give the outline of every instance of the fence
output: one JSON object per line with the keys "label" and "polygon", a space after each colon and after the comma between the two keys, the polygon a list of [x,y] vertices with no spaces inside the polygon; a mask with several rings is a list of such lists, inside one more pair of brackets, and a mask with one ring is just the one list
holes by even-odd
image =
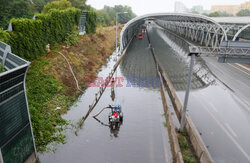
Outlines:
{"label": "fence", "polygon": [[27,71],[30,63],[12,53],[10,46],[0,41],[0,61],[6,71],[0,73],[0,163],[5,162],[23,162],[29,158],[32,154],[36,152],[30,117],[28,106],[25,84],[25,80]]}
{"label": "fence", "polygon": [[80,17],[79,28],[78,26],[79,31],[79,35],[84,35],[86,32],[86,24],[85,26],[88,12],[84,11],[83,10]]}

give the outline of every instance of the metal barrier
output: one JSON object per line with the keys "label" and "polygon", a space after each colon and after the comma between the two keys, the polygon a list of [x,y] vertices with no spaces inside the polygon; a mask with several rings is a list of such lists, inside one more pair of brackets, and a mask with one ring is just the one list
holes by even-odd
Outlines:
{"label": "metal barrier", "polygon": [[23,162],[29,158],[36,151],[32,129],[30,115],[29,111],[27,98],[25,84],[25,80],[27,72],[30,62],[27,61],[11,53],[11,49],[10,46],[0,41],[0,60],[4,67],[5,71],[0,74],[0,163],[5,162]]}
{"label": "metal barrier", "polygon": [[80,18],[79,26],[78,27],[79,31],[79,35],[83,35],[86,34],[86,25],[85,25],[87,17],[88,12],[84,11],[82,11]]}

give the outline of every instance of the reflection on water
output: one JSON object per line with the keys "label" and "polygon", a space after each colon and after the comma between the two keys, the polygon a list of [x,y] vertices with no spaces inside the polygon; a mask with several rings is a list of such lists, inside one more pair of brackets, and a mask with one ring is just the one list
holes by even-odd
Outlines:
{"label": "reflection on water", "polygon": [[[177,91],[186,90],[189,66],[189,58],[186,51],[182,46],[184,41],[174,42],[178,39],[172,39],[173,36],[171,34],[167,33],[161,28],[154,27],[149,29],[149,36],[152,42],[153,47],[158,47],[154,49],[156,57],[158,57],[161,66],[164,68]],[[145,34],[143,37],[143,41],[137,41],[137,44],[131,44],[131,46],[128,50],[128,52],[120,65],[122,74],[126,77],[127,81],[133,86],[146,88],[149,89],[157,89],[160,85],[159,78],[157,77],[156,70],[152,54],[148,45],[147,37]],[[203,60],[200,58],[195,62],[192,80],[191,89],[200,89],[215,84],[215,80]]]}
{"label": "reflection on water", "polygon": [[102,125],[108,127],[109,127],[110,131],[110,137],[113,138],[113,137],[116,138],[118,137],[119,131],[122,124],[122,120],[121,122],[114,123],[106,124],[97,118],[95,117],[93,117],[94,119]]}
{"label": "reflection on water", "polygon": [[[152,41],[153,47],[157,46],[154,51],[156,56],[160,62],[160,64],[163,68],[165,70],[177,91],[186,90],[187,81],[188,77],[189,63],[189,58],[187,54],[187,51],[184,45],[185,43],[181,40],[169,33],[165,30],[158,26],[154,25],[154,27],[149,32],[149,36]],[[191,85],[191,89],[199,89],[207,87],[209,85],[215,85],[215,79],[206,65],[204,61],[200,58],[196,59],[194,67]]]}
{"label": "reflection on water", "polygon": [[155,89],[160,86],[159,85],[159,78],[157,77],[156,70],[154,62],[153,57],[148,46],[148,42],[146,36],[147,35],[143,35],[143,40],[140,41],[136,40],[132,41],[137,43],[132,43],[126,54],[126,55],[120,65],[121,70],[122,74],[126,77],[126,79],[128,82],[127,87],[137,87],[151,89]]}

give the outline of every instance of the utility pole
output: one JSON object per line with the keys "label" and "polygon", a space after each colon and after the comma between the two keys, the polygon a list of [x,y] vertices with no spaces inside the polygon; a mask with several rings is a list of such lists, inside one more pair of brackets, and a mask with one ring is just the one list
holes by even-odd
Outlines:
{"label": "utility pole", "polygon": [[190,64],[188,77],[188,81],[186,91],[184,103],[182,114],[181,120],[181,124],[180,131],[183,132],[185,126],[186,120],[186,112],[188,103],[190,88],[192,77],[193,72],[193,68],[195,56],[195,54],[189,54],[191,55]]}

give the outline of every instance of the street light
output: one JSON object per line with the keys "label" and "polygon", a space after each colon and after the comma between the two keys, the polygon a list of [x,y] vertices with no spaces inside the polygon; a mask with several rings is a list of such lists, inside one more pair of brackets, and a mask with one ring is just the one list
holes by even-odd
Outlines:
{"label": "street light", "polygon": [[117,36],[117,27],[118,29],[117,25],[118,27],[118,23],[117,19],[119,14],[127,14],[129,12],[117,12],[116,15],[116,53],[117,51],[117,41],[118,37]]}

